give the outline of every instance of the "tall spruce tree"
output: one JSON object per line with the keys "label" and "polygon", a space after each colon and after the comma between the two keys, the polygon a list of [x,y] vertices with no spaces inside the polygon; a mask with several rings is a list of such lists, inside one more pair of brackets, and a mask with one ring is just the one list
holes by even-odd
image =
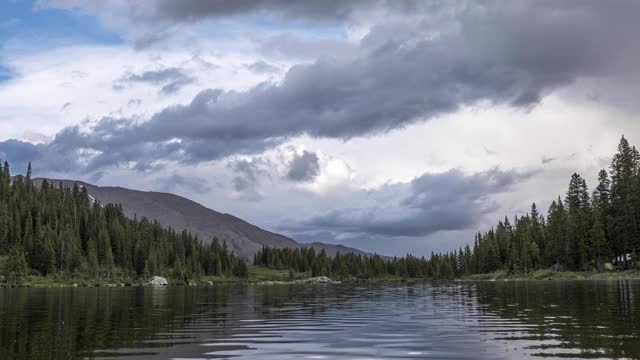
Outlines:
{"label": "tall spruce tree", "polygon": [[632,190],[634,186],[634,177],[637,176],[637,168],[638,168],[636,151],[630,146],[626,138],[623,136],[618,146],[618,152],[614,155],[611,166],[611,216],[610,233],[612,249],[616,257],[620,258],[624,265],[628,267],[628,259],[627,254],[631,252],[631,241],[637,237],[637,229],[635,207],[633,203]]}

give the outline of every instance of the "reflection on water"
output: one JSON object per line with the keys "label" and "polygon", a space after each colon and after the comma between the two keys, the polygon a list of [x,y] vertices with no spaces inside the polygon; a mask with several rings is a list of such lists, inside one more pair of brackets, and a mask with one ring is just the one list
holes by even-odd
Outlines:
{"label": "reflection on water", "polygon": [[71,358],[184,359],[238,358],[243,359],[393,359],[516,359],[546,357],[551,358],[625,358],[640,359],[640,317],[636,310],[640,281],[584,282],[487,282],[483,283],[306,286],[230,286],[208,287],[31,289],[0,289],[0,359],[67,359]]}

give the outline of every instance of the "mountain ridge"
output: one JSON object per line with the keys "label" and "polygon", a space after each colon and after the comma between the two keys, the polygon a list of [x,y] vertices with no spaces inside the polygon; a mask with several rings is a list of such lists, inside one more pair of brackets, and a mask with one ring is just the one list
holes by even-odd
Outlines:
{"label": "mountain ridge", "polygon": [[[226,241],[231,250],[240,256],[248,260],[264,246],[279,248],[289,248],[312,247],[318,251],[324,249],[328,255],[333,256],[338,252],[343,253],[369,254],[360,250],[342,245],[329,244],[316,242],[312,243],[300,243],[286,236],[259,227],[231,214],[216,211],[190,199],[174,194],[166,192],[136,190],[118,186],[100,186],[77,180],[65,179],[47,179],[53,186],[61,183],[66,187],[72,187],[77,184],[86,188],[89,195],[101,203],[105,204],[110,203],[122,205],[124,213],[129,217],[145,217],[151,221],[157,220],[165,227],[170,227],[178,231],[186,230],[198,236],[201,241],[208,243],[215,237],[222,241]],[[39,185],[44,178],[35,178],[33,182]]]}

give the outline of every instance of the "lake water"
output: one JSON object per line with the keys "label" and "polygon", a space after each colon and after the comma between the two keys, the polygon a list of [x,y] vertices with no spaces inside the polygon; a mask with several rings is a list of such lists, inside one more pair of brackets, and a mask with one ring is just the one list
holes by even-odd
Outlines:
{"label": "lake water", "polygon": [[620,281],[542,282],[492,282],[437,284],[422,283],[418,284],[285,286],[231,285],[208,287],[20,289],[0,289],[0,359],[61,359],[84,358],[111,359],[212,359],[227,358],[250,359],[488,359],[569,358],[621,358],[640,359],[640,282]]}

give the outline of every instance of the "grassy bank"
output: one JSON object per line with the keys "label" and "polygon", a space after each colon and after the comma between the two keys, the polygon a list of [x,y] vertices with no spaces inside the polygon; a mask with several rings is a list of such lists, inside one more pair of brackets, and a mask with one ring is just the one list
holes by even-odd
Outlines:
{"label": "grassy bank", "polygon": [[[503,271],[483,274],[476,274],[460,278],[461,281],[506,281],[541,280],[640,280],[640,270],[632,270],[597,273],[598,272],[556,272],[549,270],[539,270],[526,274],[509,274]],[[120,276],[109,280],[93,279],[77,274],[73,276],[51,275],[47,277],[31,275],[24,278],[22,286],[31,287],[93,287],[146,286],[146,279],[133,279]],[[312,277],[310,272],[290,274],[289,270],[275,270],[260,266],[250,265],[248,269],[248,278],[228,277],[205,276],[189,279],[190,285],[199,285],[242,283],[251,284],[266,281],[284,281],[305,279]],[[379,278],[365,279],[352,278],[348,279],[339,279],[344,282],[351,283],[418,282],[428,280],[387,276]],[[167,278],[171,285],[188,285],[181,279]]]}
{"label": "grassy bank", "polygon": [[[267,268],[262,266],[248,265],[248,278],[242,278],[231,276],[208,276],[189,278],[189,284],[185,283],[183,279],[175,279],[170,277],[166,277],[170,285],[199,285],[222,284],[252,284],[269,281],[278,281],[282,282],[312,278],[311,272],[291,272],[288,270],[278,270]],[[85,275],[77,273],[71,276],[58,275],[58,274],[46,276],[29,275],[24,278],[21,286],[26,287],[110,287],[133,286],[146,286],[148,279],[144,278],[138,279],[128,277],[121,275],[114,275],[110,280],[92,278]],[[427,279],[419,279],[405,278],[393,276],[380,277],[367,279],[354,278],[336,279],[346,283],[382,283],[403,282],[407,283],[424,281]],[[0,276],[0,287],[2,287],[2,279]]]}
{"label": "grassy bank", "polygon": [[526,280],[640,280],[640,270],[631,270],[604,272],[557,272],[550,270],[539,270],[525,274],[509,274],[504,271],[497,271],[492,273],[476,274],[462,277],[460,280],[465,281],[488,281],[511,280],[517,281]]}
{"label": "grassy bank", "polygon": [[[101,287],[126,286],[145,286],[148,279],[144,278],[138,279],[120,275],[115,275],[110,279],[93,278],[85,275],[76,273],[72,275],[61,275],[57,274],[45,276],[31,275],[25,276],[21,282],[21,286],[28,287]],[[296,273],[290,274],[288,270],[276,270],[263,267],[250,265],[248,268],[248,278],[243,278],[232,276],[206,276],[190,278],[188,282],[192,285],[206,285],[220,283],[255,283],[263,281],[289,281],[293,275],[293,280],[297,280],[311,277],[311,273]],[[177,279],[166,277],[170,285],[187,285],[183,279]],[[0,288],[4,280],[0,276]]]}

